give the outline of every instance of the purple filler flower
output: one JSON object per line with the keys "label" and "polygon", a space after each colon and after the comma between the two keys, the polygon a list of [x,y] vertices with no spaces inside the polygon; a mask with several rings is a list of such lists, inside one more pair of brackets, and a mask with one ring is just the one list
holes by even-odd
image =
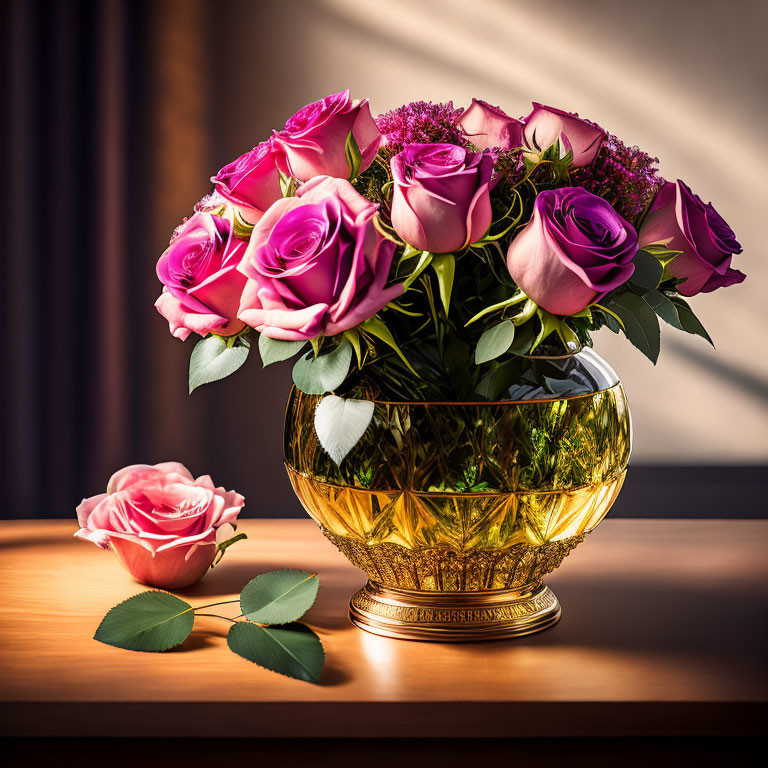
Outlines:
{"label": "purple filler flower", "polygon": [[446,143],[461,146],[467,146],[467,140],[462,129],[457,122],[463,111],[462,109],[455,109],[452,102],[434,104],[430,102],[419,101],[406,104],[392,111],[379,115],[376,119],[376,124],[381,133],[385,135],[388,149],[395,153],[399,152],[408,144]]}
{"label": "purple filler flower", "polygon": [[556,315],[573,315],[627,281],[634,271],[633,259],[637,249],[637,235],[633,227],[604,200],[580,188],[566,187],[541,192],[536,200],[532,219],[510,244],[506,261],[510,274],[519,287],[542,308]]}

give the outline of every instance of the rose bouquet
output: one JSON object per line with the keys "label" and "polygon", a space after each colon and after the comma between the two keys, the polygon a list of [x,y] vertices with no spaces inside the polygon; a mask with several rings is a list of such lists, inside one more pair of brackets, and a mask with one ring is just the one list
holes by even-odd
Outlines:
{"label": "rose bouquet", "polygon": [[591,334],[604,326],[625,336],[655,363],[660,348],[659,318],[683,331],[709,338],[684,298],[743,281],[745,274],[731,267],[732,256],[742,251],[732,231],[710,202],[706,204],[681,181],[664,181],[650,156],[573,114],[537,104],[526,118],[516,119],[478,99],[465,109],[417,101],[373,119],[367,99],[356,103],[343,91],[301,109],[281,130],[221,170],[212,180],[216,190],[197,204],[194,214],[177,228],[156,269],[164,289],[156,304],[175,337],[185,339],[193,332],[203,337],[191,354],[190,389],[230,374],[243,364],[256,337],[264,366],[298,356],[292,373],[296,387],[308,394],[367,392],[394,399],[451,400],[498,399],[514,384],[514,356],[570,351],[591,345]]}
{"label": "rose bouquet", "polygon": [[660,321],[710,339],[685,299],[745,279],[730,263],[741,248],[726,222],[683,183],[664,181],[650,156],[578,116],[538,104],[521,120],[476,99],[465,111],[449,104],[411,103],[373,119],[367,100],[355,103],[345,91],[305,107],[268,139],[220,171],[212,180],[216,189],[176,231],[156,270],[165,288],[156,305],[178,338],[201,335],[190,360],[190,390],[237,370],[256,341],[264,365],[295,358],[284,438],[286,466],[293,488],[306,510],[351,562],[368,573],[369,583],[351,600],[350,617],[359,627],[388,636],[436,640],[467,640],[528,634],[554,624],[560,616],[559,602],[541,580],[602,520],[622,487],[629,459],[631,428],[625,393],[616,374],[591,348],[591,334],[604,326],[623,335],[655,363],[660,350]]}

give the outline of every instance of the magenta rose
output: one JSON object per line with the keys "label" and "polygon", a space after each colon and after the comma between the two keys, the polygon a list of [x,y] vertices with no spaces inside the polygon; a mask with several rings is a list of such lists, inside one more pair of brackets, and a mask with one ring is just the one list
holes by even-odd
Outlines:
{"label": "magenta rose", "polygon": [[75,536],[113,550],[124,567],[138,580],[146,584],[166,589],[176,589],[190,586],[200,580],[212,563],[216,552],[217,533],[230,538],[236,519],[244,504],[244,498],[239,494],[214,485],[209,475],[195,479],[184,466],[176,461],[153,465],[133,465],[116,472],[108,483],[107,492],[84,500],[76,509],[80,527]]}
{"label": "magenta rose", "polygon": [[493,148],[508,149],[522,146],[522,137],[523,123],[511,117],[498,108],[493,106],[482,100],[473,99],[471,105],[462,114],[457,122],[462,128],[473,145],[480,149]]}
{"label": "magenta rose", "polygon": [[270,205],[282,197],[278,166],[282,154],[271,138],[222,168],[211,180],[220,195],[237,207],[242,216],[251,223],[255,223]]}
{"label": "magenta rose", "polygon": [[684,296],[692,296],[700,292],[708,292],[742,282],[745,278],[745,274],[730,267],[732,255],[741,253],[742,249],[733,231],[710,203],[706,204],[679,179],[676,183],[668,182],[662,187],[640,228],[639,239],[640,246],[656,243],[664,244],[667,248],[683,252],[669,264],[669,271],[678,278],[684,278],[684,282],[678,284],[677,291]]}
{"label": "magenta rose", "polygon": [[192,331],[203,336],[212,332],[224,336],[236,334],[245,326],[237,317],[241,294],[246,279],[237,269],[246,248],[246,242],[233,236],[231,223],[227,219],[205,212],[199,212],[187,220],[177,231],[169,246],[157,262],[157,274],[165,289],[155,304],[157,309],[168,321],[172,334],[184,341]]}
{"label": "magenta rose", "polygon": [[346,179],[351,175],[345,151],[348,135],[352,133],[362,154],[359,172],[365,170],[372,162],[384,140],[371,115],[368,99],[356,103],[351,100],[350,93],[346,90],[306,106],[289,119],[283,130],[274,134],[274,141],[284,152],[289,172],[297,180],[306,181],[316,176],[325,175]]}
{"label": "magenta rose", "polygon": [[439,144],[410,144],[392,158],[391,164],[394,187],[391,209],[392,224],[397,233],[405,242],[418,249],[435,253],[455,252],[482,238],[490,226],[492,214],[489,190],[489,183],[493,167],[493,160],[489,155],[470,152],[459,146]]}
{"label": "magenta rose", "polygon": [[567,148],[573,151],[573,167],[588,166],[594,159],[606,135],[605,131],[573,114],[554,108],[534,103],[533,110],[524,121],[523,135],[526,146],[537,153],[543,151],[557,142],[558,138],[562,137]]}
{"label": "magenta rose", "polygon": [[269,209],[255,227],[240,268],[248,278],[240,306],[239,318],[270,338],[286,340],[310,339],[322,335],[331,336],[353,327],[370,318],[404,290],[402,284],[385,287],[396,245],[380,235],[371,222],[379,207],[359,195],[348,181],[327,177],[318,177],[300,188],[296,197],[281,199]]}
{"label": "magenta rose", "polygon": [[507,256],[508,269],[514,281],[540,307],[555,315],[573,315],[627,281],[634,271],[633,259],[637,251],[637,235],[632,225],[625,220],[604,200],[578,187],[542,191],[536,199],[532,219],[510,244]]}

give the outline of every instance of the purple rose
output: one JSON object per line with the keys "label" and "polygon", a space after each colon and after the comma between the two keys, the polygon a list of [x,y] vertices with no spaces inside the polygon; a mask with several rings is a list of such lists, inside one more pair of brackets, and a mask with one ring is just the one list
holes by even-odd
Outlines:
{"label": "purple rose", "polygon": [[493,106],[482,100],[473,99],[471,104],[462,114],[457,122],[463,129],[474,146],[480,149],[493,148],[508,149],[522,146],[522,136],[523,124],[518,120],[511,117],[498,108]]}
{"label": "purple rose", "polygon": [[662,243],[670,249],[683,252],[669,264],[669,271],[678,278],[686,279],[676,287],[681,295],[690,296],[743,282],[745,274],[730,267],[732,255],[741,253],[742,249],[733,231],[710,203],[706,204],[679,179],[676,183],[666,182],[658,194],[640,229],[638,242],[643,246],[653,243]]}
{"label": "purple rose", "polygon": [[361,152],[360,172],[369,167],[384,140],[371,115],[368,99],[356,103],[352,101],[348,89],[308,105],[292,116],[286,124],[284,130],[274,134],[274,141],[284,152],[290,174],[298,180],[306,181],[316,176],[325,175],[346,179],[351,175],[345,151],[348,135],[352,133]]}
{"label": "purple rose", "polygon": [[331,336],[354,327],[368,319],[403,292],[402,283],[385,288],[396,244],[382,237],[371,222],[379,207],[357,193],[348,181],[327,177],[319,177],[302,186],[295,197],[281,199],[268,210],[254,228],[240,269],[249,278],[242,296],[238,318],[270,338],[286,340],[310,339],[322,335]]}
{"label": "purple rose", "polygon": [[549,148],[562,137],[567,148],[573,150],[573,167],[588,166],[594,159],[606,135],[602,129],[584,120],[573,114],[537,103],[533,103],[533,111],[525,118],[524,137],[526,146],[537,153]]}
{"label": "purple rose", "polygon": [[260,144],[234,161],[223,167],[211,180],[219,194],[238,208],[243,217],[251,223],[255,223],[269,206],[282,197],[278,168],[278,163],[282,155],[271,139]]}
{"label": "purple rose", "polygon": [[509,245],[507,263],[510,274],[519,287],[542,308],[556,315],[571,315],[580,311],[629,279],[634,270],[633,259],[637,250],[637,235],[632,225],[622,218],[605,200],[577,187],[542,191],[536,199],[532,219]]}
{"label": "purple rose", "polygon": [[461,147],[450,144],[410,144],[391,159],[394,188],[391,210],[392,224],[397,233],[405,242],[418,249],[435,253],[455,252],[482,238],[490,226],[492,213],[489,190],[489,183],[493,167],[493,160],[489,155],[470,152]]}
{"label": "purple rose", "polygon": [[243,329],[244,324],[236,317],[245,278],[237,269],[247,247],[245,242],[233,236],[231,223],[226,219],[206,212],[198,212],[178,228],[170,244],[157,263],[157,274],[165,289],[155,304],[156,308],[168,321],[172,335],[185,340],[192,331],[204,336],[212,331],[222,336],[233,335]]}

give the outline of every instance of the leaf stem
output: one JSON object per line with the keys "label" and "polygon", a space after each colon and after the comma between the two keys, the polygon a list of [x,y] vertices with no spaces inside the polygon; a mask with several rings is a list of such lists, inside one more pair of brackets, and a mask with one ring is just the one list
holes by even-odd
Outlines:
{"label": "leaf stem", "polygon": [[197,616],[203,616],[216,618],[231,622],[232,623],[239,623],[234,619],[216,614],[201,613]]}
{"label": "leaf stem", "polygon": [[[194,607],[190,606],[190,608],[184,610],[178,615],[191,611],[196,611],[212,607],[239,602],[239,599],[233,599],[235,600],[230,600],[218,602],[201,606]],[[202,613],[198,615],[203,615]]]}

